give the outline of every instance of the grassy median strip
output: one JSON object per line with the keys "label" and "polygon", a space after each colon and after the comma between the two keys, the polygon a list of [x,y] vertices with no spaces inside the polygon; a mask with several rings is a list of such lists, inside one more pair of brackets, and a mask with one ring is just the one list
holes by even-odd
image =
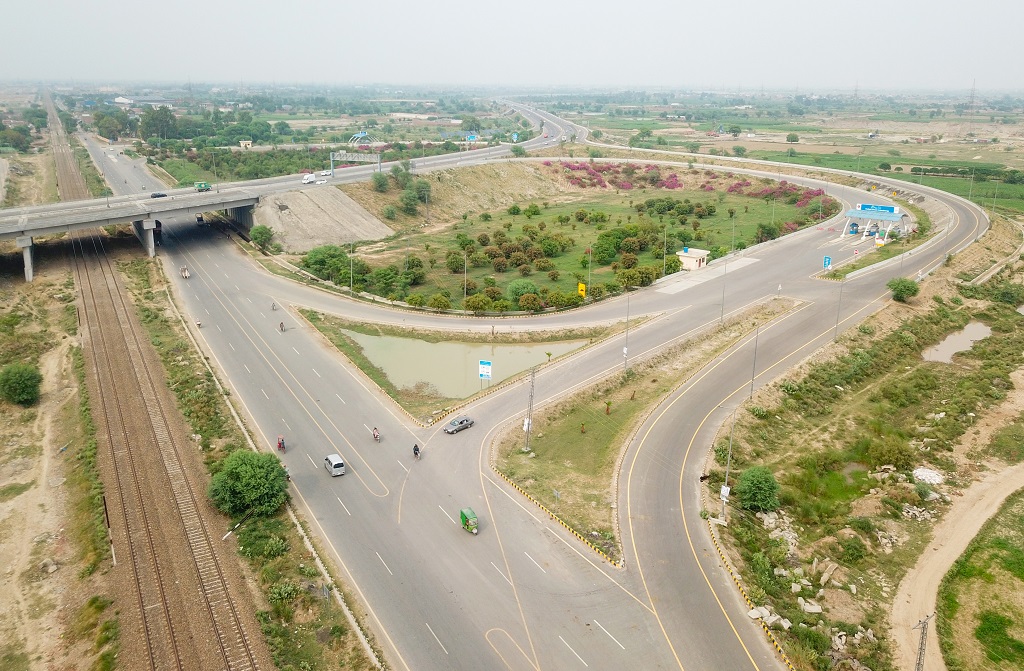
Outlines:
{"label": "grassy median strip", "polygon": [[758,327],[766,324],[793,306],[788,300],[774,300],[733,318],[722,325],[697,333],[651,357],[635,362],[626,374],[619,368],[610,372],[604,379],[536,412],[532,426],[530,450],[525,452],[525,437],[519,424],[499,439],[496,449],[498,470],[561,520],[614,560],[622,558],[613,521],[615,497],[612,484],[621,451],[641,422],[675,389],[710,361]]}

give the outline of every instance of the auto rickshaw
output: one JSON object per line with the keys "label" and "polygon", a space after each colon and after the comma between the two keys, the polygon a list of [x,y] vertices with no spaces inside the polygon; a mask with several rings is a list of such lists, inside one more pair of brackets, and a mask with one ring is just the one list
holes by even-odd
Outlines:
{"label": "auto rickshaw", "polygon": [[463,508],[460,512],[462,527],[473,534],[477,534],[478,530],[478,521],[475,512],[470,508]]}

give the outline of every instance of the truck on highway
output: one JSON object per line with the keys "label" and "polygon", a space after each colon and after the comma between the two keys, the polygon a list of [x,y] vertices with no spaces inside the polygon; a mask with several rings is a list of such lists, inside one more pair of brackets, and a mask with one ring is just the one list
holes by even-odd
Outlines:
{"label": "truck on highway", "polygon": [[197,192],[206,192],[211,190],[211,185],[207,182],[195,182],[194,186]]}

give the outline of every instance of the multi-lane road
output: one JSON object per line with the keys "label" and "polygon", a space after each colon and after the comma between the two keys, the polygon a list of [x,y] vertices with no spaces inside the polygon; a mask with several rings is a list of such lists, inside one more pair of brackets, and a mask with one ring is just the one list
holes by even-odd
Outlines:
{"label": "multi-lane road", "polygon": [[[826,254],[839,263],[858,247],[831,231],[812,228],[692,273],[675,275],[630,296],[629,314],[653,317],[628,336],[631,357],[663,346],[717,322],[720,317],[778,292],[797,301],[797,308],[720,356],[654,411],[627,448],[618,479],[617,504],[626,567],[612,568],[494,476],[488,464],[488,446],[497,431],[511,421],[522,422],[527,390],[514,384],[468,406],[477,426],[452,436],[413,424],[292,312],[301,305],[358,319],[430,328],[490,330],[491,319],[452,320],[352,302],[267,275],[226,239],[189,221],[165,221],[163,256],[170,269],[186,264],[192,272],[188,281],[171,272],[187,314],[202,319],[201,342],[223,372],[269,450],[278,434],[287,434],[289,449],[283,457],[291,472],[296,500],[329,548],[348,582],[365,604],[378,640],[394,669],[776,669],[778,661],[714,553],[700,510],[698,478],[714,430],[754,387],[777,375],[885,301],[884,283],[897,273],[893,265],[878,267],[842,284],[812,278]],[[619,337],[538,371],[535,396],[539,405],[622,367],[623,338]],[[935,222],[950,229],[902,263],[903,276],[925,271],[985,229],[979,209],[940,192],[925,191],[945,204]],[[623,297],[570,313],[499,322],[501,328],[567,327],[624,319],[627,299]],[[563,133],[585,138],[587,131],[545,113],[525,111],[544,120],[549,136],[534,143],[556,143]],[[417,162],[418,170],[494,159],[483,151]],[[480,535],[470,536],[458,526],[458,510],[471,505],[481,517]],[[859,190],[831,185],[828,193],[850,204],[882,201]],[[331,451],[344,456],[349,474],[331,479],[320,464]],[[104,170],[131,182],[134,168],[118,154]],[[349,168],[333,181],[364,178],[369,169]],[[412,460],[411,444],[425,446],[423,461]],[[369,434],[373,425],[382,431],[380,445]]]}

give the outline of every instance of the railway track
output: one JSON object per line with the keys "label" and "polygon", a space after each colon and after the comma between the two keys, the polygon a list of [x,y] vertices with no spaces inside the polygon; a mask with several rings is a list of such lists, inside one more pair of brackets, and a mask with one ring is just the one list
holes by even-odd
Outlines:
{"label": "railway track", "polygon": [[83,200],[91,197],[84,179],[78,167],[76,159],[65,130],[62,125],[51,97],[47,94],[45,100],[48,112],[48,123],[51,133],[51,144],[54,154],[58,192],[61,201]]}
{"label": "railway track", "polygon": [[[148,340],[127,300],[100,236],[83,232],[70,237],[73,271],[80,291],[85,345],[99,392],[94,406],[102,409],[98,427],[109,443],[117,510],[112,511],[122,525],[131,567],[132,591],[142,640],[138,658],[131,658],[131,668],[259,670],[259,660],[213,544],[214,539],[200,509],[200,499],[185,472],[178,445],[171,429],[170,412],[158,391],[163,375],[145,356]],[[51,100],[47,99],[53,131],[54,151],[61,196],[65,199],[89,196]],[[177,526],[181,534],[169,534],[168,523]],[[122,617],[127,623],[129,606],[125,603]],[[155,493],[169,490],[170,498]],[[180,535],[185,542],[172,543]]]}

